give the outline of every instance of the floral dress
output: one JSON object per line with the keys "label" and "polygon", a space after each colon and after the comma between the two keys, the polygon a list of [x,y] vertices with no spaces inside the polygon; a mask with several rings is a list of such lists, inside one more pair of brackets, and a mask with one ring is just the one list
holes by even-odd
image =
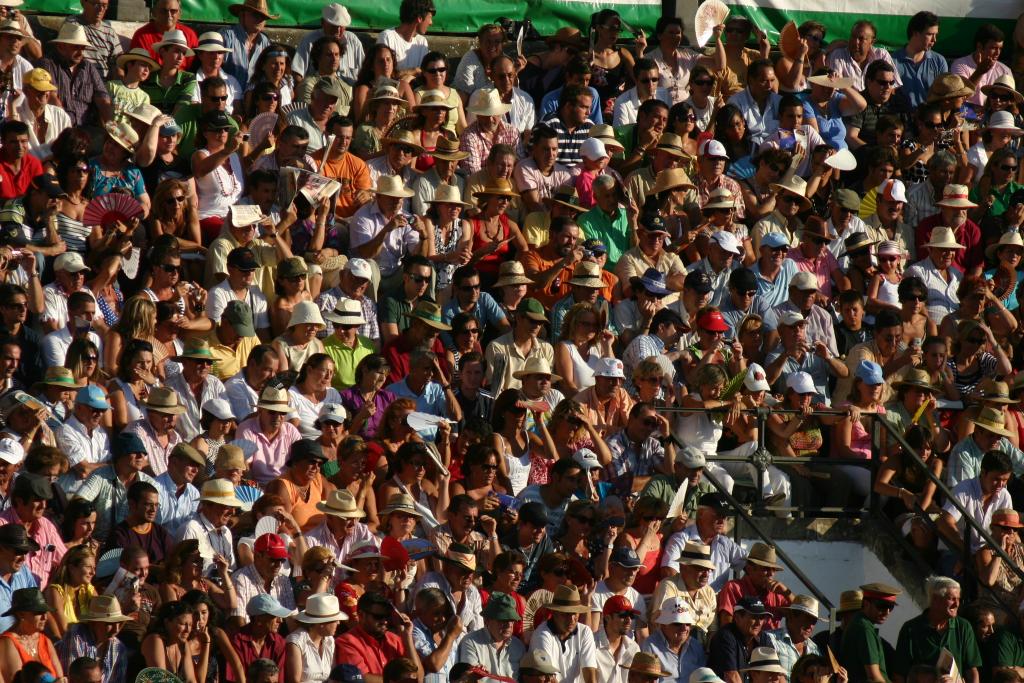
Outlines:
{"label": "floral dress", "polygon": [[[453,253],[461,240],[462,235],[461,222],[457,221],[450,229],[448,238],[444,239],[441,225],[437,224],[434,229],[434,236],[435,252],[439,255],[445,255]],[[437,290],[441,291],[449,287],[456,265],[452,263],[435,262]]]}

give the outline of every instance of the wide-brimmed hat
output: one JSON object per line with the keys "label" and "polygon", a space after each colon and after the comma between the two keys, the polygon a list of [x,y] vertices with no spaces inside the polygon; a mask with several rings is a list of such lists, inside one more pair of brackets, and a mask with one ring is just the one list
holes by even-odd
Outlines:
{"label": "wide-brimmed hat", "polygon": [[16,35],[24,38],[26,35],[21,26],[16,20],[9,18],[1,22],[0,23],[0,34],[7,34]]}
{"label": "wide-brimmed hat", "polygon": [[86,609],[79,614],[78,622],[122,623],[133,619],[122,614],[119,602],[115,597],[106,595],[99,595],[91,598]]}
{"label": "wide-brimmed hat", "polygon": [[163,33],[161,40],[152,45],[152,50],[157,53],[164,47],[177,47],[183,49],[187,58],[195,55],[189,46],[184,32],[179,29],[173,29]]}
{"label": "wide-brimmed hat", "polygon": [[956,240],[954,231],[951,227],[939,226],[932,229],[929,241],[922,246],[930,248],[961,249],[966,248]]}
{"label": "wide-brimmed hat", "polygon": [[663,668],[657,655],[650,653],[642,652],[638,652],[634,654],[629,665],[620,664],[619,666],[627,670],[647,676],[656,677],[667,677],[673,675]]}
{"label": "wide-brimmed hat", "polygon": [[545,38],[545,42],[550,45],[555,44],[571,47],[579,48],[583,48],[583,41],[580,30],[574,27],[561,27],[553,34]]}
{"label": "wide-brimmed hat", "polygon": [[714,190],[710,193],[707,202],[701,206],[701,210],[720,209],[736,208],[736,198],[731,191],[726,188],[722,187]]}
{"label": "wide-brimmed hat", "polygon": [[810,216],[806,221],[801,231],[801,239],[806,238],[813,237],[826,242],[830,242],[834,240],[836,235],[832,233],[826,220],[817,216]]}
{"label": "wide-brimmed hat", "polygon": [[203,32],[199,37],[197,46],[192,49],[196,52],[208,52],[231,53],[230,49],[226,48],[223,37],[219,32],[213,31]]}
{"label": "wide-brimmed hat", "polygon": [[811,208],[811,202],[806,196],[806,181],[799,176],[795,175],[791,177],[785,178],[780,182],[776,183],[771,183],[769,187],[772,191],[777,193],[782,192],[790,194],[799,198],[801,207],[805,209]]}
{"label": "wide-brimmed hat", "polygon": [[300,324],[312,324],[324,327],[325,323],[322,316],[319,308],[314,302],[308,301],[302,301],[294,305],[287,327],[290,328]]}
{"label": "wide-brimmed hat", "polygon": [[480,88],[474,92],[469,99],[468,105],[466,109],[467,113],[479,116],[503,116],[510,111],[512,105],[502,102],[501,95],[495,88]]}
{"label": "wide-brimmed hat", "polygon": [[1024,523],[1021,522],[1019,513],[1013,509],[1003,508],[993,512],[990,524],[990,528],[997,526],[1003,526],[1017,529],[1024,528]]}
{"label": "wide-brimmed hat", "polygon": [[1018,402],[1011,398],[1008,384],[990,377],[986,377],[977,386],[978,397],[980,401],[987,403],[1013,404]]}
{"label": "wide-brimmed hat", "polygon": [[275,412],[289,413],[293,410],[290,404],[288,391],[282,387],[272,386],[267,386],[262,391],[259,396],[257,404],[257,408],[261,408]]}
{"label": "wide-brimmed hat", "polygon": [[18,612],[28,612],[38,614],[43,614],[54,611],[47,603],[41,591],[37,587],[21,588],[14,590],[11,599],[11,607],[2,616],[10,616]]}
{"label": "wide-brimmed hat", "polygon": [[748,665],[739,670],[743,672],[756,671],[781,674],[787,677],[790,673],[780,662],[778,654],[774,648],[770,647],[756,647],[751,655]]}
{"label": "wide-brimmed hat", "polygon": [[259,14],[268,19],[278,19],[280,15],[274,15],[269,12],[268,6],[266,0],[244,0],[244,2],[232,4],[228,6],[228,11],[235,16],[240,16],[241,11],[246,10]]}
{"label": "wide-brimmed hat", "polygon": [[559,382],[562,378],[558,375],[552,372],[552,368],[545,358],[538,356],[530,356],[526,361],[522,369],[514,372],[512,376],[516,379],[521,380],[530,375],[548,375],[553,383]]}
{"label": "wide-brimmed hat", "polygon": [[378,178],[376,188],[372,191],[377,194],[402,199],[413,197],[414,192],[406,187],[401,177],[393,175],[383,175]]}
{"label": "wide-brimmed hat", "polygon": [[52,43],[58,43],[82,47],[89,49],[95,49],[88,39],[85,29],[81,24],[69,22],[64,22],[60,28],[57,37],[49,41]]}
{"label": "wide-brimmed hat", "polygon": [[966,82],[961,76],[950,73],[945,73],[936,77],[929,88],[926,102],[930,103],[947,99],[962,97],[970,97],[974,92],[974,88]]}
{"label": "wide-brimmed hat", "polygon": [[458,140],[450,138],[441,135],[437,140],[435,149],[428,153],[435,158],[454,162],[463,160],[469,157],[469,153],[460,149],[460,144]]}
{"label": "wide-brimmed hat", "polygon": [[433,198],[427,201],[430,204],[452,204],[467,208],[474,208],[473,205],[463,201],[459,187],[445,183],[441,183],[437,187]]}
{"label": "wide-brimmed hat", "polygon": [[1004,132],[1009,134],[1013,137],[1019,137],[1024,134],[1024,130],[1015,125],[1014,116],[1011,112],[1005,111],[996,111],[990,115],[988,122],[985,128],[987,130]]}
{"label": "wide-brimmed hat", "polygon": [[662,150],[678,158],[689,158],[690,156],[683,147],[683,142],[681,137],[671,132],[666,132],[661,135],[654,150]]}
{"label": "wide-brimmed hat", "polygon": [[112,141],[132,154],[139,141],[138,135],[130,125],[121,121],[109,121],[104,124],[104,129],[106,133]]}
{"label": "wide-brimmed hat", "polygon": [[602,269],[596,262],[590,261],[583,261],[575,265],[573,270],[572,277],[567,284],[579,286],[594,289],[603,289],[606,285],[601,276]]}
{"label": "wide-brimmed hat", "polygon": [[861,251],[866,250],[878,243],[864,232],[858,232],[851,235],[844,240],[844,251],[842,255],[849,255]]}
{"label": "wide-brimmed hat", "polygon": [[305,609],[299,612],[294,618],[301,623],[314,624],[348,620],[348,615],[340,609],[340,605],[338,597],[332,594],[324,593],[309,595],[306,601]]}
{"label": "wide-brimmed hat", "polygon": [[716,566],[711,558],[711,550],[710,546],[699,541],[689,541],[685,543],[683,551],[680,554],[679,564],[699,567],[707,569],[714,570]]}
{"label": "wide-brimmed hat", "polygon": [[319,511],[329,515],[341,518],[361,519],[365,517],[365,513],[359,508],[355,499],[352,493],[345,489],[332,491],[328,496],[326,500],[321,502],[316,503],[316,509]]}
{"label": "wide-brimmed hat", "polygon": [[805,595],[796,595],[788,607],[791,610],[800,612],[814,616],[817,620],[821,620],[819,613],[820,604],[818,600],[811,596]]}
{"label": "wide-brimmed hat", "polygon": [[156,387],[151,389],[149,395],[143,405],[149,410],[160,413],[174,415],[180,415],[187,412],[186,406],[181,402],[180,398],[175,390],[167,387]]}
{"label": "wide-brimmed hat", "polygon": [[862,608],[863,594],[861,590],[849,590],[841,592],[839,603],[837,607],[837,614],[847,612],[860,610]]}
{"label": "wide-brimmed hat", "polygon": [[181,361],[189,359],[198,360],[215,360],[209,346],[209,342],[204,339],[191,338],[187,339],[182,353],[174,357],[174,360]]}
{"label": "wide-brimmed hat", "polygon": [[1006,92],[1012,95],[1017,104],[1024,103],[1024,96],[1016,88],[1014,77],[1010,74],[1005,74],[992,83],[981,88],[982,93],[987,96],[991,96],[995,92]]}
{"label": "wide-brimmed hat", "polygon": [[666,285],[666,274],[655,268],[649,268],[640,276],[635,276],[630,278],[630,285],[634,288],[642,288],[650,294],[662,297],[667,295],[671,292]]}
{"label": "wide-brimmed hat", "polygon": [[504,196],[517,199],[520,195],[515,190],[510,181],[504,178],[490,179],[481,189],[474,191],[474,198],[482,198],[486,196]]}
{"label": "wide-brimmed hat", "polygon": [[7,524],[0,527],[0,547],[5,547],[11,549],[20,554],[38,551],[40,547],[36,541],[30,537],[24,525],[20,524]]}
{"label": "wide-brimmed hat", "polygon": [[439,90],[427,90],[421,93],[419,102],[412,107],[414,111],[426,108],[441,108],[450,111],[456,107],[449,103],[444,93]]}
{"label": "wide-brimmed hat", "polygon": [[974,424],[975,428],[981,428],[998,435],[1006,437],[1013,437],[1014,433],[1005,428],[1005,416],[1002,410],[986,406],[981,409],[974,420]]}
{"label": "wide-brimmed hat", "polygon": [[380,514],[389,514],[395,512],[401,512],[416,517],[422,517],[422,515],[416,507],[414,498],[408,493],[399,492],[389,496],[386,506],[380,512]]}
{"label": "wide-brimmed hat", "polygon": [[415,150],[418,155],[424,153],[424,149],[417,137],[412,131],[404,129],[395,129],[387,136],[383,138],[382,143],[387,144],[397,144],[409,146]]}
{"label": "wide-brimmed hat", "polygon": [[132,61],[137,61],[145,63],[152,70],[159,70],[159,65],[151,56],[148,50],[144,48],[131,48],[128,52],[124,53],[116,58],[116,64],[118,68],[124,69],[125,65]]}
{"label": "wide-brimmed hat", "polygon": [[1003,246],[1014,246],[1024,248],[1024,240],[1017,230],[1011,230],[1000,235],[998,242],[987,247],[985,251],[987,258],[992,259],[996,258],[997,253]]}
{"label": "wide-brimmed hat", "polygon": [[436,303],[424,300],[419,300],[411,311],[405,314],[407,317],[417,319],[423,322],[429,326],[442,331],[451,331],[451,326],[443,321],[442,313],[440,308]]}
{"label": "wide-brimmed hat", "polygon": [[546,198],[547,202],[560,205],[578,212],[582,212],[586,210],[579,202],[579,197],[574,185],[563,185],[555,189],[550,196]]}
{"label": "wide-brimmed hat", "polygon": [[146,102],[138,105],[133,108],[129,109],[124,112],[125,115],[148,126],[152,125],[155,120],[162,115],[160,109]]}
{"label": "wide-brimmed hat", "polygon": [[244,504],[237,497],[234,484],[229,479],[210,479],[203,483],[201,491],[200,501],[210,502],[230,507],[241,508]]}
{"label": "wide-brimmed hat", "polygon": [[342,297],[337,302],[333,310],[322,316],[327,320],[338,325],[365,325],[367,322],[363,316],[362,305],[358,300]]}
{"label": "wide-brimmed hat", "polygon": [[967,186],[958,184],[948,184],[943,188],[942,198],[936,202],[936,206],[951,208],[976,208],[978,205],[968,199],[968,195],[969,191]]}
{"label": "wide-brimmed hat", "polygon": [[910,387],[918,388],[933,393],[937,393],[938,389],[931,383],[929,375],[927,371],[914,368],[905,371],[902,376],[892,382],[893,388]]}
{"label": "wide-brimmed hat", "polygon": [[476,556],[471,548],[460,543],[451,543],[443,555],[437,555],[437,558],[444,562],[456,565],[469,572],[477,572],[477,560]]}
{"label": "wide-brimmed hat", "polygon": [[672,168],[661,171],[657,176],[654,184],[649,192],[650,195],[657,195],[663,192],[672,190],[685,189],[690,190],[696,188],[685,171],[680,168]]}
{"label": "wide-brimmed hat", "polygon": [[544,605],[547,609],[551,611],[567,613],[584,614],[590,611],[590,607],[582,602],[580,596],[578,589],[574,586],[560,585],[556,589],[550,602]]}
{"label": "wide-brimmed hat", "polygon": [[308,266],[302,257],[293,256],[278,263],[277,275],[282,279],[289,279],[301,276],[308,276],[309,272]]}
{"label": "wide-brimmed hat", "polygon": [[406,100],[400,96],[396,87],[389,83],[384,83],[376,87],[373,91],[371,102],[394,102],[398,104],[406,104]]}
{"label": "wide-brimmed hat", "polygon": [[46,369],[43,379],[36,384],[39,386],[53,386],[68,389],[77,389],[85,386],[85,380],[80,381],[75,378],[71,370],[62,366],[51,366]]}
{"label": "wide-brimmed hat", "polygon": [[588,131],[588,137],[597,139],[604,143],[609,152],[621,152],[625,149],[622,143],[617,140],[614,129],[611,125],[602,123],[593,125]]}
{"label": "wide-brimmed hat", "polygon": [[747,556],[747,561],[753,564],[780,570],[783,569],[782,565],[778,564],[776,551],[775,547],[761,542],[758,542],[753,544]]}
{"label": "wide-brimmed hat", "polygon": [[808,83],[828,88],[836,89],[840,90],[848,88],[853,85],[853,78],[842,77],[826,74],[821,74],[807,78]]}
{"label": "wide-brimmed hat", "polygon": [[515,285],[533,285],[534,281],[525,275],[525,269],[522,263],[516,260],[503,262],[499,268],[499,279],[495,282],[494,287],[499,287]]}

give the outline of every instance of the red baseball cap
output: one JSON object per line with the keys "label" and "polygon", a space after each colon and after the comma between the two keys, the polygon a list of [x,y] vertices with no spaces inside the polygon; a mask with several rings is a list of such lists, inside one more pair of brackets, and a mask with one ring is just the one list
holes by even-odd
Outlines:
{"label": "red baseball cap", "polygon": [[620,614],[624,612],[630,612],[635,616],[639,616],[639,611],[633,608],[632,604],[628,598],[620,595],[616,595],[611,597],[606,601],[602,611],[603,615]]}
{"label": "red baseball cap", "polygon": [[254,552],[258,554],[265,553],[272,559],[288,559],[288,550],[283,540],[277,534],[265,533],[256,539],[254,547]]}
{"label": "red baseball cap", "polygon": [[714,332],[728,332],[730,328],[719,311],[713,310],[705,313],[699,318],[697,323],[699,328]]}

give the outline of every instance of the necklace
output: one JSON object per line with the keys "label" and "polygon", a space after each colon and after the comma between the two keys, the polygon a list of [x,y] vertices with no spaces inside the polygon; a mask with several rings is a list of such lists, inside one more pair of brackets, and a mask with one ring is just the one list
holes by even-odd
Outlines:
{"label": "necklace", "polygon": [[38,657],[38,651],[39,633],[27,635],[16,634],[18,639],[32,658],[35,659]]}
{"label": "necklace", "polygon": [[[235,196],[238,190],[238,182],[230,168],[230,159],[225,162],[226,166],[223,164],[219,166],[214,170],[213,175],[219,189],[221,195],[226,198],[230,198]],[[230,189],[227,189],[221,175],[226,175],[230,183]]]}

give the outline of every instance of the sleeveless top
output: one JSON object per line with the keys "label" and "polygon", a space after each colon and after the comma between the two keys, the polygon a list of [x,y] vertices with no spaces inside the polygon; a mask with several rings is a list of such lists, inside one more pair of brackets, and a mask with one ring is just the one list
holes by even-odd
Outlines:
{"label": "sleeveless top", "polygon": [[108,327],[113,327],[119,319],[120,311],[124,302],[124,295],[120,288],[119,284],[115,281],[109,289],[113,292],[114,304],[103,294],[95,297],[98,309]]}
{"label": "sleeveless top", "polygon": [[502,434],[497,434],[502,446],[501,451],[507,466],[511,488],[511,495],[516,496],[527,486],[531,468],[531,453],[529,447],[519,456],[515,455],[510,442]]}
{"label": "sleeveless top", "polygon": [[52,583],[53,588],[63,600],[63,610],[64,616],[68,624],[78,623],[79,620],[78,615],[87,609],[90,599],[98,594],[92,584],[86,584],[76,587],[69,587],[56,583]]}
{"label": "sleeveless top", "polygon": [[313,643],[305,629],[301,628],[286,636],[286,642],[296,645],[301,653],[302,661],[302,675],[300,683],[323,683],[328,680],[333,665],[335,646],[335,641],[333,637],[323,637],[319,650]]}
{"label": "sleeveless top", "polygon": [[626,61],[622,59],[620,54],[619,64],[610,69],[595,64],[591,66],[592,75],[590,86],[597,90],[602,101],[599,105],[604,113],[611,113],[604,110],[604,103],[610,99],[614,100],[624,91],[627,75]]}
{"label": "sleeveless top", "polygon": [[417,157],[415,163],[415,169],[421,173],[423,173],[434,167],[435,159],[432,153],[436,150],[436,145],[428,147],[425,142],[425,133],[421,129],[419,133],[420,144],[425,151]]}
{"label": "sleeveless top", "polygon": [[308,494],[308,500],[303,500],[298,485],[289,478],[287,472],[279,478],[286,490],[291,507],[291,513],[302,530],[306,531],[318,525],[323,519],[323,514],[317,510],[316,504],[324,500],[324,480],[322,476],[313,477],[310,482]]}
{"label": "sleeveless top", "polygon": [[[244,180],[244,173],[239,155],[234,152],[229,158],[230,174],[221,163],[212,171],[204,176],[195,178],[199,208],[198,216],[200,220],[215,217],[222,218],[227,215],[231,206],[237,203],[242,195]],[[204,149],[197,150],[201,157],[209,156],[209,152]]]}
{"label": "sleeveless top", "polygon": [[128,420],[128,424],[146,418],[147,412],[145,406],[140,403],[134,393],[129,383],[119,378],[115,378],[115,383],[121,390],[125,398]]}
{"label": "sleeveless top", "polygon": [[205,434],[201,437],[207,446],[207,452],[206,456],[207,464],[207,477],[212,478],[215,471],[215,464],[217,455],[221,446],[225,444],[224,439],[213,439]]}
{"label": "sleeveless top", "polygon": [[559,343],[567,346],[573,367],[573,373],[576,386],[578,391],[582,391],[595,385],[594,371],[589,363],[595,362],[600,358],[600,354],[595,347],[591,347],[588,357],[584,359],[576,345],[568,340],[564,340]]}
{"label": "sleeveless top", "polygon": [[322,342],[315,338],[306,344],[304,348],[293,345],[282,335],[275,339],[274,342],[279,342],[280,346],[288,360],[290,369],[298,371],[311,356],[317,353],[324,353],[324,348]]}
{"label": "sleeveless top", "polygon": [[27,651],[13,632],[8,631],[0,635],[0,638],[9,639],[16,649],[23,665],[33,661],[37,661],[46,667],[47,670],[56,678],[57,672],[51,659],[50,654],[50,650],[51,642],[44,633],[39,633],[38,647],[38,656],[34,657]]}
{"label": "sleeveless top", "polygon": [[[706,453],[717,453],[717,445],[722,435],[723,429],[722,423],[710,418],[708,413],[693,413],[677,420],[674,432],[680,442],[685,445],[695,447]],[[695,398],[701,399],[700,394],[694,393]]]}
{"label": "sleeveless top", "polygon": [[[461,220],[457,220],[450,230],[448,240],[444,240],[440,224],[436,224],[434,228],[434,237],[435,253],[439,255],[447,255],[454,251],[462,237]],[[443,263],[437,262],[435,266],[436,278],[436,287],[438,291],[446,290],[450,284],[456,265],[452,263]]]}
{"label": "sleeveless top", "polygon": [[878,293],[878,299],[882,302],[899,306],[900,304],[898,294],[898,283],[893,283],[883,276],[881,282]]}
{"label": "sleeveless top", "polygon": [[56,215],[56,229],[60,237],[66,242],[68,250],[79,253],[85,253],[88,247],[87,239],[90,235],[92,231],[92,226],[86,226],[80,221],[58,212]]}
{"label": "sleeveless top", "polygon": [[[477,264],[477,270],[481,273],[497,275],[501,262],[508,260],[511,248],[508,242],[494,252],[481,259]],[[490,242],[482,239],[484,221],[479,218],[473,218],[471,222],[473,233],[472,251],[476,251],[487,246]],[[498,241],[508,238],[510,232],[508,215],[502,213],[499,217],[500,231]]]}

